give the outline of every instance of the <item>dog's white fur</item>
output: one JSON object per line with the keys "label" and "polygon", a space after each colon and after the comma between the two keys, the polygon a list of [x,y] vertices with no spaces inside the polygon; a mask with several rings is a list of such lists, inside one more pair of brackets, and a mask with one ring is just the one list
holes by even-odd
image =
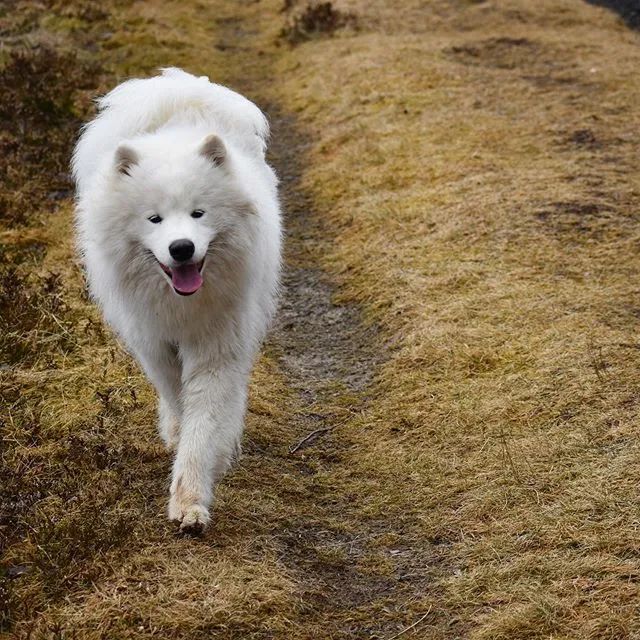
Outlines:
{"label": "dog's white fur", "polygon": [[[77,186],[77,233],[92,296],[101,307],[106,319],[140,363],[159,395],[159,430],[168,447],[176,449],[170,492],[169,518],[180,521],[182,530],[200,530],[208,524],[214,484],[223,475],[239,448],[243,426],[249,373],[257,350],[274,313],[280,265],[281,230],[276,177],[264,158],[269,125],[259,108],[239,94],[178,69],[165,69],[159,77],[124,82],[99,101],[100,114],[84,129],[73,156],[73,171]],[[167,248],[178,239],[190,239],[196,247],[192,262],[204,261],[201,288],[187,298],[176,294],[170,278],[159,263],[170,269],[176,266]],[[200,219],[190,216],[195,209],[205,211]],[[149,221],[153,215],[162,217],[160,224]]]}

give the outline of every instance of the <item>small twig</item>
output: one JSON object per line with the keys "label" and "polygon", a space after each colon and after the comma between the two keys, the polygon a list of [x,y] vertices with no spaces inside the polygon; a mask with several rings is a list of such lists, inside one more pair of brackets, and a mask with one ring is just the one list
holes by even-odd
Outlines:
{"label": "small twig", "polygon": [[402,630],[398,633],[387,640],[394,640],[417,626],[419,624],[431,613],[432,607],[430,606],[426,613],[419,618],[416,622]]}
{"label": "small twig", "polygon": [[292,454],[298,450],[306,443],[310,440],[314,439],[314,437],[322,433],[331,431],[333,427],[328,427],[324,428],[320,428],[313,431],[306,436],[295,445],[289,448],[289,453]]}

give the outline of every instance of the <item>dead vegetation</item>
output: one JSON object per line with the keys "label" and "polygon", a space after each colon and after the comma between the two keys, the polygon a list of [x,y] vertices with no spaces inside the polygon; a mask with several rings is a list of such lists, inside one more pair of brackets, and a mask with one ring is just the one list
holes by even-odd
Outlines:
{"label": "dead vegetation", "polygon": [[[409,2],[402,15],[383,3],[356,7],[363,22],[385,31],[334,41],[331,50],[314,43],[302,46],[280,69],[304,68],[280,89],[316,141],[302,182],[312,192],[334,241],[326,243],[322,263],[341,276],[343,298],[360,302],[394,342],[391,358],[380,370],[374,400],[348,430],[357,445],[345,462],[383,487],[388,500],[362,482],[363,511],[393,520],[410,552],[429,548],[431,557],[416,573],[424,579],[421,598],[410,607],[415,619],[433,607],[417,637],[519,638],[524,637],[631,637],[636,629],[635,580],[638,562],[635,528],[637,453],[637,352],[617,345],[634,343],[638,325],[631,309],[637,292],[638,177],[636,129],[638,85],[629,79],[640,54],[636,35],[620,31],[614,17],[577,3],[432,3],[418,26],[406,18],[419,8]],[[597,145],[583,133],[560,145],[558,136],[569,131],[596,131]]]}
{"label": "dead vegetation", "polygon": [[79,62],[72,52],[61,52],[43,42],[10,48],[0,70],[0,81],[5,89],[0,96],[0,120],[5,124],[0,135],[0,149],[3,159],[0,169],[0,180],[3,186],[0,201],[0,217],[4,223],[12,226],[21,225],[34,216],[44,201],[54,208],[58,201],[71,196],[71,186],[68,175],[68,161],[70,146],[80,121],[74,111],[74,95],[91,85],[97,73],[94,65]]}
{"label": "dead vegetation", "polygon": [[283,9],[287,16],[287,21],[280,33],[280,37],[293,45],[298,44],[304,41],[320,35],[330,35],[338,30],[348,26],[355,27],[357,23],[355,14],[336,9],[332,2],[310,2],[300,8],[295,1],[286,0]]}
{"label": "dead vegetation", "polygon": [[[95,15],[90,2],[4,4],[0,15],[3,128],[0,302],[2,415],[0,620],[7,637],[40,638],[425,638],[631,638],[638,634],[638,507],[639,269],[639,38],[608,12],[577,0],[496,3],[441,0],[429,2],[332,2],[330,12],[358,16],[358,29],[339,29],[331,39],[303,36],[294,48],[277,46],[278,36],[299,7],[272,0],[256,4],[161,2],[103,4]],[[255,374],[243,459],[221,488],[213,530],[201,541],[178,538],[164,519],[164,491],[170,462],[154,433],[152,395],[138,371],[105,331],[85,296],[72,245],[65,157],[93,93],[127,75],[139,75],[173,63],[233,85],[270,109],[274,131],[273,158],[282,177],[288,214],[287,294],[280,323]],[[309,36],[326,28],[301,24]]]}

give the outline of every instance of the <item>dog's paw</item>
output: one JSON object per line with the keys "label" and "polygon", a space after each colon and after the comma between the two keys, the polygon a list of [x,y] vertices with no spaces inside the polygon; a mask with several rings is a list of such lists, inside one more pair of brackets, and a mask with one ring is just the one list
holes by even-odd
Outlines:
{"label": "dog's paw", "polygon": [[201,535],[207,527],[210,521],[210,515],[208,509],[202,505],[195,503],[189,505],[185,505],[179,500],[178,496],[174,495],[170,498],[168,514],[170,520],[180,524],[179,529],[181,533],[192,535]]}
{"label": "dog's paw", "polygon": [[200,505],[194,505],[187,510],[180,524],[180,532],[186,534],[197,536],[201,535],[209,525],[210,517],[208,510],[204,507]]}

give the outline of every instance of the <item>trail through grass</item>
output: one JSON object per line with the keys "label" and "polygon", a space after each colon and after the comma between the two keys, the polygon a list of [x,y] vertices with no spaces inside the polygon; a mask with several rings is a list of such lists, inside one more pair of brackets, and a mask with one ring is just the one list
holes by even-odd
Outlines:
{"label": "trail through grass", "polygon": [[[640,37],[608,10],[577,0],[490,3],[453,0],[391,3],[341,0],[328,5],[287,2],[107,2],[98,9],[90,2],[7,3],[0,11],[0,96],[2,189],[0,193],[2,409],[0,629],[9,637],[98,638],[412,638],[630,638],[640,633],[638,517],[638,307]],[[202,540],[180,538],[164,517],[169,460],[155,433],[152,392],[128,356],[117,346],[86,299],[73,247],[67,160],[77,125],[91,114],[90,98],[130,75],[145,75],[171,63],[241,90],[269,112],[273,125],[272,159],[281,177],[288,232],[285,289],[281,316],[254,374],[243,459],[221,486],[212,528]]]}

